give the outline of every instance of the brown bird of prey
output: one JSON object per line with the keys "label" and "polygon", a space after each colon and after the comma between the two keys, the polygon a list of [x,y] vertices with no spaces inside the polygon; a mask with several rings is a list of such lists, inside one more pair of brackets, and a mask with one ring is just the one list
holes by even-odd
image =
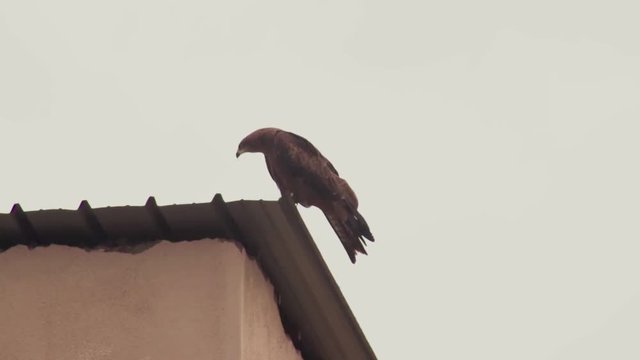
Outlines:
{"label": "brown bird of prey", "polygon": [[252,132],[241,141],[236,152],[236,157],[247,152],[260,152],[264,154],[268,171],[280,190],[282,196],[306,207],[315,206],[323,212],[342,243],[352,263],[355,263],[357,252],[367,254],[364,247],[366,238],[373,242],[374,238],[365,220],[358,211],[358,201],[356,195],[345,180],[341,178],[333,165],[306,139],[296,134],[275,128],[263,128]]}

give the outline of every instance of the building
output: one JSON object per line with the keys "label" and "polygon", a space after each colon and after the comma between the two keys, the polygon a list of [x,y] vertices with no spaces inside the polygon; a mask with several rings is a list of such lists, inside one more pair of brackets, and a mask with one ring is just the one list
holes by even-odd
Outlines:
{"label": "building", "polygon": [[294,206],[286,201],[245,201],[225,202],[219,194],[210,203],[158,206],[152,197],[144,206],[93,208],[84,200],[77,210],[45,210],[24,212],[18,204],[8,213],[0,216],[0,359],[134,359],[138,360],[197,359],[247,360],[252,359],[376,359],[374,354]]}

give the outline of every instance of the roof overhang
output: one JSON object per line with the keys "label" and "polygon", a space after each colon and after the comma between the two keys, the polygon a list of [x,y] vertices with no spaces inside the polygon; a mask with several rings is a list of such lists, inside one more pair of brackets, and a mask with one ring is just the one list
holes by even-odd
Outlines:
{"label": "roof overhang", "polygon": [[265,274],[274,286],[282,321],[286,331],[305,359],[375,359],[376,357],[294,205],[283,199],[276,201],[237,201],[226,203],[218,193],[210,203],[204,203],[158,206],[152,196],[144,206],[109,207],[92,209],[85,200],[77,210],[45,210],[24,212],[17,203],[9,214],[0,214],[0,252],[16,245],[35,247],[55,244],[71,246],[92,250],[135,252],[143,251],[161,240],[174,242],[214,238],[231,239],[242,245],[250,256],[256,259]]}

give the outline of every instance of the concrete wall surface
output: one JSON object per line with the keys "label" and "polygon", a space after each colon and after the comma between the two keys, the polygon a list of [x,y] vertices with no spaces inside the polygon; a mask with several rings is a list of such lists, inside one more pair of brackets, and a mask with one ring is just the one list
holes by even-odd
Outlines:
{"label": "concrete wall surface", "polygon": [[233,242],[206,239],[198,241],[174,243],[163,242],[141,253],[135,254],[95,251],[88,252],[75,248],[55,246],[30,250],[20,245],[0,254],[0,360],[73,360],[77,359],[166,360],[184,359],[197,360],[276,360],[301,359],[282,327],[272,287],[252,260]]}

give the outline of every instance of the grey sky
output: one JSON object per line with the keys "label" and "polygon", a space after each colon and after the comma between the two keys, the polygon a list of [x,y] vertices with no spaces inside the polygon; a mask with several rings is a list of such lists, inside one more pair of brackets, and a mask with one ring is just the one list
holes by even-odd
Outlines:
{"label": "grey sky", "polygon": [[84,198],[94,206],[140,205],[152,194],[160,204],[202,202],[221,192],[225,199],[276,199],[278,194],[260,156],[233,157],[240,138],[258,127],[276,126],[297,132],[316,144],[354,188],[377,241],[368,248],[371,254],[352,266],[328,224],[317,209],[300,210],[377,355],[382,359],[635,359],[640,357],[638,314],[640,310],[640,226],[640,172],[638,165],[640,122],[640,29],[637,2],[540,1],[523,4],[495,1],[422,2],[418,1],[152,1],[4,0],[0,2],[0,146],[5,155],[0,206],[6,212],[18,201],[25,209],[76,208]]}

